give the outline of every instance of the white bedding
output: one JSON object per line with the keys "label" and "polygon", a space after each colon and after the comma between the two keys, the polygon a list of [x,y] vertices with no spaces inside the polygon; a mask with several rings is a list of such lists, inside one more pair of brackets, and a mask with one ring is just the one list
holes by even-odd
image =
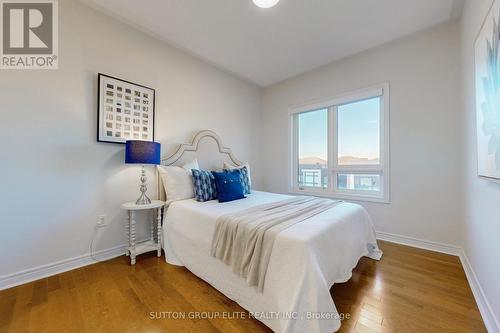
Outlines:
{"label": "white bedding", "polygon": [[[337,311],[329,291],[333,284],[347,281],[352,276],[352,270],[363,255],[378,260],[382,255],[376,244],[375,233],[369,216],[362,206],[349,203],[342,203],[301,223],[296,224],[280,233],[276,238],[270,260],[263,293],[259,293],[255,287],[249,287],[244,279],[239,277],[233,273],[231,267],[210,256],[211,243],[216,221],[219,216],[245,209],[257,205],[286,199],[290,196],[254,191],[246,199],[225,203],[216,201],[200,202],[190,199],[174,202],[168,207],[164,228],[164,246],[167,263],[185,266],[192,272],[238,303],[276,332],[334,332],[340,328],[340,321],[337,316]],[[316,316],[320,314],[328,319],[309,319],[311,314]]]}

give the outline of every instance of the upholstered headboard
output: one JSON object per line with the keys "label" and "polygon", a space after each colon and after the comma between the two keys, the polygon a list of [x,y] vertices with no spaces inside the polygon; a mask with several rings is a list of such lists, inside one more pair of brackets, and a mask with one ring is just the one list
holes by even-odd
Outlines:
{"label": "upholstered headboard", "polygon": [[[224,161],[238,166],[243,164],[242,162],[236,158],[231,149],[224,145],[219,135],[210,130],[204,130],[196,133],[190,143],[181,144],[174,153],[161,158],[161,164],[166,166],[175,165],[182,165],[193,160],[196,157],[201,168],[207,170],[213,170],[222,169]],[[161,201],[166,199],[165,193],[161,178],[157,174],[158,184],[158,197]]]}

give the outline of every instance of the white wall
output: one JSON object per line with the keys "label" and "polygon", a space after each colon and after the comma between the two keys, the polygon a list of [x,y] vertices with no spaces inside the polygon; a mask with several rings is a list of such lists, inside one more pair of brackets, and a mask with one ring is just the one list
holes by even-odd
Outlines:
{"label": "white wall", "polygon": [[458,244],[460,222],[463,202],[461,174],[460,123],[459,27],[458,22],[452,22],[325,66],[265,89],[263,98],[264,108],[264,182],[266,191],[287,192],[288,110],[290,106],[297,105],[385,82],[390,82],[391,204],[368,203],[362,202],[373,218],[377,230],[401,235],[450,244]]}
{"label": "white wall", "polygon": [[464,124],[462,131],[465,135],[464,140],[464,162],[465,196],[466,202],[462,241],[462,245],[483,290],[487,297],[491,309],[496,317],[496,332],[500,332],[500,286],[500,266],[497,261],[500,256],[500,212],[499,208],[500,198],[500,184],[492,183],[477,177],[476,123],[475,115],[474,70],[474,41],[491,3],[491,0],[468,0],[465,5],[462,21],[462,55]]}
{"label": "white wall", "polygon": [[0,277],[26,269],[86,254],[98,214],[105,214],[112,224],[99,232],[96,247],[101,250],[125,243],[123,220],[125,216],[119,207],[122,202],[134,199],[138,196],[139,168],[124,165],[124,146],[96,142],[97,73],[101,72],[155,88],[157,93],[157,141],[164,143],[180,143],[189,140],[194,131],[208,128],[216,131],[241,159],[251,161],[256,186],[260,187],[262,183],[259,177],[258,131],[260,127],[261,89],[203,62],[74,1],[59,1],[60,35],[60,69],[52,71],[0,71],[0,100],[1,104],[0,139],[2,161],[0,168],[2,179],[0,194],[1,229],[0,236],[1,259]]}

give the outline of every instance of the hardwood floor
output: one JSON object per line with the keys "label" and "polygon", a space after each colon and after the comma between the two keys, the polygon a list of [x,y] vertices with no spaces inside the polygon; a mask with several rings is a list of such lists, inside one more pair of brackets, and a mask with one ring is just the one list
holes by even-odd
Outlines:
{"label": "hardwood floor", "polygon": [[[6,290],[0,292],[0,332],[217,332],[271,332],[268,328],[255,319],[240,319],[243,309],[184,268],[172,266],[165,263],[163,259],[146,254],[139,257],[136,266],[130,267],[126,256],[75,270]],[[385,256],[379,263],[363,257],[353,272],[353,277],[349,282],[335,285],[331,291],[339,312],[350,315],[349,319],[344,320],[340,332],[486,332],[478,310],[458,258],[441,254],[384,242],[379,242]],[[172,318],[179,312],[187,317],[197,312],[201,318]],[[214,318],[214,313],[230,313],[229,318]]]}

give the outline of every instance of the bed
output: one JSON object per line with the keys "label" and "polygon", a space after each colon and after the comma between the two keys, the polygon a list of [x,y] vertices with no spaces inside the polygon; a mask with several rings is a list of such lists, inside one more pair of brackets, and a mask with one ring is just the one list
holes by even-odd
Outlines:
{"label": "bed", "polygon": [[[378,248],[372,223],[366,210],[360,205],[342,202],[329,209],[288,228],[278,234],[273,245],[264,286],[262,292],[248,285],[246,281],[234,274],[230,266],[211,256],[210,250],[217,219],[222,216],[260,205],[285,200],[291,196],[258,191],[253,191],[245,199],[224,203],[215,200],[204,202],[188,199],[170,202],[166,211],[163,230],[163,246],[167,263],[183,266],[250,312],[252,316],[259,320],[276,332],[334,332],[340,328],[341,322],[329,290],[334,283],[346,282],[352,276],[352,271],[361,257],[366,256],[378,261],[383,254]],[[163,164],[172,164],[179,161],[186,152],[199,153],[200,143],[205,138],[212,138],[217,146],[217,152],[227,157],[235,164],[242,164],[234,156],[229,148],[225,148],[216,134],[210,131],[202,131],[196,135],[190,144],[182,145],[174,154],[163,160]],[[165,195],[160,192],[160,198]]]}

